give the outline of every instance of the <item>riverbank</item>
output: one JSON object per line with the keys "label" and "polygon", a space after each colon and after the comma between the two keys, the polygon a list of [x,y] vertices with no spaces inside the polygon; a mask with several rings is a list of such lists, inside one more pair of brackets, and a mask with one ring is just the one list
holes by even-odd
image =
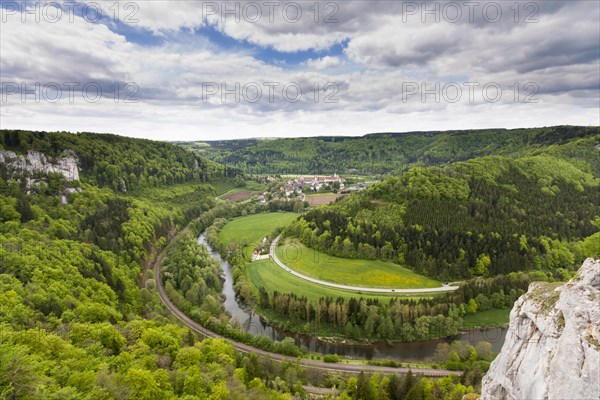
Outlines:
{"label": "riverbank", "polygon": [[[480,331],[506,329],[506,325],[502,323],[494,324],[492,323],[468,326],[464,322],[459,335],[441,336],[432,335],[418,340],[408,341],[387,340],[364,338],[355,338],[344,336],[344,333],[337,330],[329,325],[322,325],[319,329],[313,325],[300,322],[294,322],[288,319],[283,318],[274,312],[255,306],[252,309],[261,320],[265,324],[275,328],[281,331],[291,332],[295,334],[312,336],[325,343],[340,344],[351,346],[360,346],[378,344],[384,344],[388,346],[392,346],[399,344],[434,341],[444,341],[448,342],[454,340],[459,336],[467,335],[471,335],[471,331]],[[490,310],[493,311],[500,311],[504,312],[504,310]],[[497,337],[495,333],[490,336]]]}
{"label": "riverbank", "polygon": [[463,319],[463,329],[476,328],[483,328],[508,327],[509,319],[511,308],[505,308],[501,309],[495,309],[477,312],[474,314],[465,315]]}
{"label": "riverbank", "polygon": [[[298,307],[294,312],[284,313],[259,306],[265,302],[265,295],[258,288],[266,286],[262,283],[249,291],[247,286],[244,298],[238,298],[236,289],[237,285],[234,275],[238,274],[238,278],[245,276],[250,272],[260,272],[262,277],[267,268],[283,275],[274,289],[281,293],[297,293],[313,300],[311,311],[330,305],[319,304],[319,299],[326,297],[319,293],[312,299],[307,290],[308,286],[326,290],[335,290],[314,284],[310,284],[290,275],[271,260],[263,260],[234,267],[221,257],[201,234],[198,240],[200,244],[205,245],[214,259],[219,262],[224,276],[222,293],[225,299],[224,306],[232,318],[232,324],[247,333],[265,336],[274,342],[292,338],[297,346],[306,348],[314,356],[320,357],[329,354],[337,354],[344,358],[355,358],[361,360],[392,361],[397,363],[414,362],[427,362],[433,356],[438,345],[460,339],[473,345],[491,338],[497,343],[492,343],[496,351],[500,350],[504,338],[502,330],[491,329],[489,333],[485,330],[475,329],[461,332],[462,321],[456,320],[457,326],[453,333],[448,333],[447,325],[449,317],[431,319],[426,309],[414,309],[415,304],[402,297],[410,297],[414,299],[414,295],[392,294],[354,294],[339,291],[340,295],[328,296],[334,300],[343,295],[354,297],[356,301],[361,298],[382,297],[377,304],[386,305],[396,298],[401,299],[393,308],[397,310],[393,321],[407,313],[418,312],[431,326],[428,333],[415,332],[394,337],[395,341],[371,338],[364,340],[367,336],[361,331],[363,325],[350,325],[351,331],[346,332],[346,325],[336,326],[322,319],[320,325],[312,313],[309,320],[298,316]],[[225,247],[218,239],[219,230],[209,229],[212,240],[224,251]],[[281,299],[287,302],[304,301],[300,298],[276,299],[269,294],[269,304],[279,303]],[[436,307],[434,296],[430,295],[425,301],[424,307]],[[250,308],[243,300],[251,295],[258,300]],[[402,332],[410,332],[416,327],[412,326],[402,326]],[[442,314],[442,309],[430,308],[437,314]],[[232,254],[237,254],[236,250],[227,249]],[[238,262],[243,261],[237,256],[233,258]]]}
{"label": "riverbank", "polygon": [[[386,373],[408,373],[411,369],[413,373],[419,373],[431,377],[440,377],[452,375],[459,375],[460,373],[456,371],[441,370],[432,368],[414,369],[367,365],[341,364],[334,364],[312,359],[292,357],[266,351],[248,345],[225,337],[214,332],[202,326],[198,323],[194,321],[177,308],[167,295],[165,288],[160,277],[162,263],[167,253],[167,249],[171,246],[167,245],[158,256],[153,269],[156,277],[156,288],[161,301],[170,313],[182,323],[190,329],[206,337],[226,339],[235,349],[244,353],[254,353],[261,357],[280,362],[285,362],[298,363],[304,367],[319,370],[350,373],[358,373],[362,372],[371,373],[375,372]],[[214,253],[209,247],[209,252]]]}
{"label": "riverbank", "polygon": [[[346,359],[353,359],[371,361],[392,361],[402,363],[423,363],[432,358],[438,345],[442,343],[449,343],[455,340],[463,340],[473,345],[481,341],[490,341],[495,352],[500,351],[504,338],[505,331],[492,328],[488,330],[473,329],[452,337],[409,342],[399,342],[371,341],[367,343],[344,339],[329,340],[323,335],[303,334],[279,327],[274,319],[266,315],[267,319],[262,318],[255,310],[242,303],[236,296],[232,271],[232,267],[215,252],[201,236],[200,243],[206,245],[211,255],[222,264],[224,276],[223,294],[225,298],[225,309],[249,332],[266,336],[272,340],[281,340],[287,337],[293,338],[297,345],[306,347],[313,356],[319,354],[323,356],[327,354],[336,354]],[[331,336],[337,336],[333,330]]]}
{"label": "riverbank", "polygon": [[[343,350],[337,355],[345,355],[350,348],[354,358],[359,353],[361,358],[365,358],[370,361],[377,360],[392,360],[400,363],[425,362],[435,355],[435,348],[441,343],[450,343],[455,340],[462,340],[473,346],[482,341],[490,342],[494,352],[499,352],[502,347],[507,328],[504,324],[463,327],[458,335],[443,337],[432,337],[408,342],[396,341],[388,341],[373,339],[354,339],[341,336],[336,330],[329,328],[324,328],[317,330],[304,330],[305,326],[301,324],[293,324],[286,320],[282,320],[272,313],[256,307],[253,310],[263,323],[279,332],[286,332],[286,336],[291,336],[298,340],[298,345],[306,346],[312,352],[324,355],[329,353],[322,353],[319,349],[326,348],[333,352],[334,348]],[[376,350],[372,352],[364,351],[370,347]],[[414,347],[421,353],[412,352]],[[316,346],[313,342],[317,342]]]}

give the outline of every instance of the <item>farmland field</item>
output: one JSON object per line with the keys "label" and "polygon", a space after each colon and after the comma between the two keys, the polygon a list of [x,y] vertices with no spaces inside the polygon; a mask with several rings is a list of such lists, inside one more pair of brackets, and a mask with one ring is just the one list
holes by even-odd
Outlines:
{"label": "farmland field", "polygon": [[306,197],[306,201],[312,206],[316,206],[326,204],[328,204],[336,199],[340,196],[340,194],[328,193],[322,193],[324,194],[319,194],[307,195]]}
{"label": "farmland field", "polygon": [[298,295],[305,296],[312,301],[317,301],[323,297],[331,297],[333,298],[342,297],[346,299],[353,298],[375,298],[387,303],[391,297],[416,298],[430,298],[432,294],[427,294],[423,296],[418,295],[380,294],[354,292],[331,288],[306,281],[290,274],[279,267],[270,259],[266,259],[251,263],[246,265],[246,272],[249,280],[254,287],[255,292],[258,293],[258,288],[263,287],[270,293],[277,291],[281,293],[295,293]]}
{"label": "farmland field", "polygon": [[295,240],[287,242],[276,248],[276,253],[279,259],[290,268],[304,275],[324,281],[351,286],[394,288],[404,289],[413,288],[433,288],[442,286],[440,282],[424,277],[394,263],[376,260],[352,259],[346,259],[331,256],[306,247],[300,241]]}
{"label": "farmland field", "polygon": [[234,189],[235,188],[235,184],[233,182],[229,181],[221,181],[217,182],[214,182],[210,184],[214,187],[216,195],[218,196],[222,195],[227,192]]}
{"label": "farmland field", "polygon": [[219,241],[223,243],[234,243],[252,245],[258,244],[262,238],[269,234],[273,229],[287,225],[300,215],[296,213],[284,212],[275,212],[271,213],[265,213],[257,214],[236,218],[228,222],[218,234]]}
{"label": "farmland field", "polygon": [[222,195],[218,197],[223,200],[227,200],[236,202],[245,200],[249,198],[253,195],[255,194],[255,192],[243,189],[233,189]]}

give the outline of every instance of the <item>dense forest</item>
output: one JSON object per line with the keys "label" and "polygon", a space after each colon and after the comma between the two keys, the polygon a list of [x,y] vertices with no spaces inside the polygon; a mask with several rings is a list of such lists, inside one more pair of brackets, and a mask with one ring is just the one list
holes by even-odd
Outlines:
{"label": "dense forest", "polygon": [[504,274],[516,271],[570,269],[589,256],[599,256],[600,229],[599,150],[600,135],[569,141],[561,145],[553,145],[535,155],[516,158],[489,156],[438,167],[414,167],[402,174],[392,177],[361,192],[338,199],[334,204],[309,211],[287,230],[287,234],[301,239],[308,246],[341,257],[393,260],[423,274],[445,280]]}
{"label": "dense forest", "polygon": [[[211,186],[199,183],[203,171],[192,172],[186,165],[195,159],[194,155],[172,145],[110,136],[1,132],[2,146],[22,154],[31,149],[48,151],[52,157],[72,150],[80,159],[84,173],[81,182],[62,183],[78,190],[66,192],[54,184],[58,177],[35,174],[36,184],[27,187],[27,176],[20,174],[10,175],[6,168],[0,179],[0,398],[21,399],[224,399],[240,398],[263,399],[289,399],[291,391],[303,390],[297,385],[299,373],[297,366],[266,363],[254,356],[239,354],[226,340],[199,340],[194,333],[173,322],[152,287],[152,274],[146,270],[156,249],[164,245],[173,232],[194,217],[214,206],[215,192]],[[100,161],[115,166],[121,172],[139,168],[139,177],[148,181],[160,176],[156,188],[123,193],[105,180],[106,170],[95,165]],[[210,264],[203,264],[203,284],[195,275],[189,299],[202,296],[204,309],[219,315],[221,308],[218,297],[219,275]],[[185,267],[185,262],[172,255],[168,261],[168,268]],[[169,185],[169,176],[176,177],[179,170],[181,180],[192,179],[187,183]],[[174,283],[186,289],[189,282],[186,278]],[[203,262],[201,249],[194,256]],[[187,248],[189,243],[183,240],[180,246]]]}
{"label": "dense forest", "polygon": [[236,176],[236,172],[210,160],[200,157],[171,144],[141,139],[133,139],[115,135],[105,134],[81,133],[75,134],[60,132],[36,132],[12,130],[2,130],[0,134],[0,148],[23,154],[29,151],[37,151],[53,158],[61,157],[65,150],[73,151],[78,159],[84,182],[123,191],[187,182],[204,182]]}
{"label": "dense forest", "polygon": [[[553,145],[559,145],[577,138],[584,138],[599,134],[600,130],[596,127],[557,126],[556,127],[506,130],[499,129],[435,132],[379,133],[358,137],[330,137],[263,139],[250,139],[202,142],[176,142],[181,146],[195,151],[199,154],[227,166],[238,168],[244,172],[256,174],[329,174],[337,173],[341,175],[399,173],[415,165],[430,166],[490,155],[519,156],[534,154],[540,149]],[[595,170],[600,173],[600,164],[596,163]]]}
{"label": "dense forest", "polygon": [[[194,218],[193,231],[202,231],[219,218],[287,207],[277,202],[258,207],[249,203],[240,206],[224,203],[215,208],[215,190],[196,174],[187,182],[164,180],[123,192],[120,187],[103,181],[104,170],[91,167],[83,169],[81,182],[67,182],[58,175],[43,176],[36,172],[34,185],[26,174],[13,174],[5,167],[0,180],[0,397],[15,399],[290,399],[292,394],[303,399],[306,395],[302,382],[311,382],[337,388],[341,398],[372,399],[379,397],[445,399],[472,392],[482,376],[478,370],[438,381],[411,375],[405,378],[361,375],[356,378],[310,372],[292,363],[280,364],[236,351],[225,340],[205,339],[201,343],[193,332],[174,323],[154,292],[154,276],[148,268],[156,251],[168,242],[175,232]],[[183,233],[171,242],[163,267],[163,278],[172,299],[192,317],[217,329],[229,325],[220,302],[220,279],[217,266],[189,234]],[[55,146],[48,156],[58,157],[75,147],[83,154],[86,149],[101,149],[106,141],[101,135],[76,135],[74,139],[61,134],[30,133],[19,138],[43,137]],[[123,139],[123,144],[114,136],[115,146],[105,148],[114,163],[135,158],[137,154],[177,154],[183,150],[152,142]],[[279,343],[261,340],[263,347],[288,354],[298,354],[298,348],[290,340]],[[44,150],[45,144],[16,146],[13,136],[10,149],[21,154],[33,149]]]}
{"label": "dense forest", "polygon": [[[235,142],[203,157],[171,144],[109,135],[0,131],[0,149],[22,154],[38,150],[55,160],[74,153],[80,168],[80,181],[68,181],[59,174],[17,173],[6,164],[0,164],[0,397],[43,399],[285,399],[305,395],[302,382],[312,381],[339,388],[342,399],[458,399],[475,389],[491,356],[484,348],[453,347],[445,351],[442,368],[473,369],[462,376],[434,380],[412,376],[316,376],[292,363],[277,364],[250,354],[240,354],[224,340],[199,340],[193,332],[177,324],[161,304],[154,288],[155,279],[162,279],[172,300],[189,316],[216,331],[265,349],[295,356],[302,354],[291,339],[277,343],[244,334],[231,325],[221,306],[221,281],[217,266],[189,233],[173,236],[189,223],[193,234],[205,231],[212,242],[226,218],[263,211],[290,210],[293,204],[283,201],[255,204],[217,203],[214,184],[239,180],[241,171],[253,172],[276,165],[283,171],[292,166],[314,167],[317,173],[341,171],[327,169],[354,157],[353,151],[370,150],[369,157],[357,154],[360,172],[404,171],[362,192],[341,198],[332,205],[312,209],[284,232],[301,239],[305,244],[340,256],[391,259],[422,273],[441,278],[474,278],[455,292],[421,301],[398,299],[387,302],[325,298],[313,304],[300,294],[259,291],[253,294],[243,274],[247,256],[239,246],[221,246],[233,265],[237,292],[261,310],[286,317],[293,323],[324,327],[350,338],[407,340],[455,334],[464,316],[477,311],[508,307],[533,279],[567,279],[574,265],[587,255],[600,255],[599,135],[597,129],[561,127],[533,130],[481,132],[476,138],[465,132],[372,135],[372,149],[359,139],[305,139],[320,154],[298,151],[301,140],[290,140],[290,164],[276,162],[279,156],[221,165],[206,158],[221,158]],[[170,242],[161,277],[154,277],[150,267],[158,251]],[[240,158],[246,155],[245,144],[235,151]],[[337,152],[336,146],[356,149]]]}

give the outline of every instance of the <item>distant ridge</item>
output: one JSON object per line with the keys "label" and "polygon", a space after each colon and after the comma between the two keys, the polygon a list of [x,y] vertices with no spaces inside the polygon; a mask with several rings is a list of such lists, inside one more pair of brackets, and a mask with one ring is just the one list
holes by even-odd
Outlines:
{"label": "distant ridge", "polygon": [[[566,126],[538,128],[431,131],[370,133],[363,136],[323,136],[296,138],[261,138],[207,141],[177,142],[179,146],[195,151],[202,156],[226,165],[233,165],[246,173],[267,174],[297,174],[307,173],[330,174],[336,172],[340,174],[392,174],[404,171],[414,165],[438,165],[490,155],[499,155],[515,157],[533,153],[545,147],[600,135],[600,127]],[[593,142],[597,145],[600,139]]]}

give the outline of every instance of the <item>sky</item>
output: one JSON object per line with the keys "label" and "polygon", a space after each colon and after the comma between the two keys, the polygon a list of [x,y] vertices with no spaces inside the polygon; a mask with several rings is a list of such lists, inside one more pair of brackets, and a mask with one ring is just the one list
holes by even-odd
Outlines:
{"label": "sky", "polygon": [[1,1],[0,48],[0,129],[17,129],[103,132],[161,140],[210,140],[256,137],[284,137],[334,135],[360,135],[368,133],[458,129],[537,127],[566,124],[600,126],[600,1],[160,1]]}

